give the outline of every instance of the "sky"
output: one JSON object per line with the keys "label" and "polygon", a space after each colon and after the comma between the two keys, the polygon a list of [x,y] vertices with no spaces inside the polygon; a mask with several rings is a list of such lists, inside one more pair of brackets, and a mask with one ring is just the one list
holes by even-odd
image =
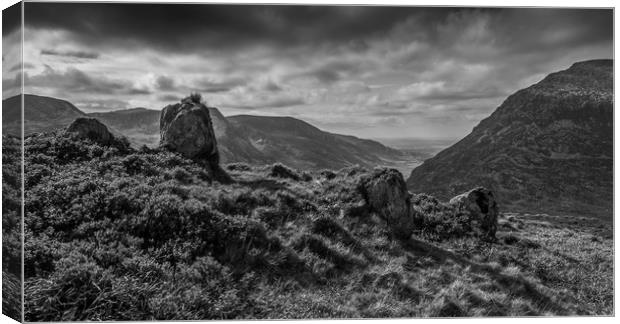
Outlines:
{"label": "sky", "polygon": [[[218,107],[224,115],[249,114],[300,118],[324,130],[367,138],[459,138],[468,134],[476,124],[495,110],[509,94],[539,81],[549,73],[568,68],[572,63],[590,59],[613,58],[613,10],[603,9],[572,9],[340,6],[275,6],[176,4],[25,3],[24,56],[25,92],[68,100],[87,113],[141,107],[159,109],[176,102],[191,92],[200,92],[209,105]],[[14,44],[19,44],[20,30],[7,23],[3,31],[3,72],[3,99],[18,92],[19,66]]]}

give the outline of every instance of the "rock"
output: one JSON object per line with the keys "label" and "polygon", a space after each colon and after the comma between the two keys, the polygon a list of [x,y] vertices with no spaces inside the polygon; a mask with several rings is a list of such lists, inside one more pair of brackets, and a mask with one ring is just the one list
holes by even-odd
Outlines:
{"label": "rock", "polygon": [[468,215],[471,222],[472,228],[480,230],[485,235],[494,239],[497,228],[498,220],[498,207],[492,192],[485,188],[479,187],[459,195],[451,199],[449,203],[456,208],[457,211]]}
{"label": "rock", "polygon": [[180,103],[169,105],[163,109],[160,118],[160,146],[179,153],[188,158],[207,161],[212,167],[219,166],[219,156],[216,139],[214,132],[209,110],[204,104],[190,100],[187,98]]}
{"label": "rock", "polygon": [[85,139],[89,139],[100,144],[105,145],[110,145],[114,141],[114,137],[105,125],[98,120],[94,118],[89,118],[81,117],[76,119],[69,125],[65,131],[67,133],[71,133],[76,134],[78,138]]}
{"label": "rock", "polygon": [[272,177],[285,178],[291,179],[297,181],[301,180],[301,178],[296,172],[285,166],[279,163],[275,163],[271,168],[270,174],[268,174]]}
{"label": "rock", "polygon": [[375,169],[371,175],[362,178],[358,187],[363,197],[366,201],[371,212],[375,212],[388,223],[395,235],[399,237],[408,237],[412,234],[414,227],[414,222],[411,211],[410,198],[410,194],[407,189],[404,179],[401,173],[394,169],[387,169]]}

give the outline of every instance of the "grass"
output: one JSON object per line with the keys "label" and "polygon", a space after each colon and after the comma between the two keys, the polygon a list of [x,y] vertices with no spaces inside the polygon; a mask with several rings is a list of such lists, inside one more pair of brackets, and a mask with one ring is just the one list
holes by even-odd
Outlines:
{"label": "grass", "polygon": [[606,224],[579,218],[558,218],[542,215],[504,214],[500,217],[496,241],[481,240],[451,216],[450,207],[427,196],[416,195],[411,199],[420,222],[413,236],[403,239],[394,239],[385,220],[365,208],[358,183],[372,171],[356,167],[335,171],[306,172],[281,166],[224,165],[232,181],[220,184],[199,164],[171,153],[152,149],[138,151],[125,147],[106,147],[54,133],[26,139],[25,297],[27,321],[193,319],[446,317],[467,316],[613,315],[613,246],[611,237],[600,229]]}

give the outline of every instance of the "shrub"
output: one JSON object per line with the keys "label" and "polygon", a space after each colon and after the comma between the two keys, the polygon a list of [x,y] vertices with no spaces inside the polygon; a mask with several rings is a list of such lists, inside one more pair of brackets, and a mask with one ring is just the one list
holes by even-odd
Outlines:
{"label": "shrub", "polygon": [[231,163],[226,165],[226,169],[230,171],[250,171],[251,169],[252,168],[248,165],[244,163]]}
{"label": "shrub", "polygon": [[192,93],[187,97],[184,100],[183,98],[183,102],[188,101],[192,103],[198,104],[202,104],[203,103],[201,94],[196,92],[197,93]]}

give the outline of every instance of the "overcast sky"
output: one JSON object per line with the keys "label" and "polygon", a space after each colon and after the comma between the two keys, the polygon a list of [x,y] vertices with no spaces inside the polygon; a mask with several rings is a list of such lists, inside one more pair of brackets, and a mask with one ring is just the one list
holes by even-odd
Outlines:
{"label": "overcast sky", "polygon": [[[525,9],[477,9],[405,7],[271,6],[148,4],[25,3],[26,23],[24,57],[26,92],[69,100],[85,112],[105,111],[137,107],[160,109],[192,91],[200,91],[210,105],[218,107],[225,114],[287,115],[303,119],[325,130],[369,138],[386,137],[462,137],[491,112],[512,92],[539,81],[548,73],[567,68],[575,61],[613,57],[613,10]],[[3,98],[13,94],[17,62],[4,55],[3,69],[14,75],[4,75]],[[17,29],[4,26],[3,47],[20,38]]]}

